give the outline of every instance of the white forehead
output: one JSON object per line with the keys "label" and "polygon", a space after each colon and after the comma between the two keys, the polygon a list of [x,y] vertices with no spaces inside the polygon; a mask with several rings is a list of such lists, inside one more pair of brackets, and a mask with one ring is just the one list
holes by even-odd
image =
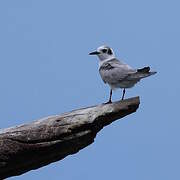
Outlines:
{"label": "white forehead", "polygon": [[107,49],[111,48],[105,45],[103,45],[97,48],[98,51],[103,49]]}

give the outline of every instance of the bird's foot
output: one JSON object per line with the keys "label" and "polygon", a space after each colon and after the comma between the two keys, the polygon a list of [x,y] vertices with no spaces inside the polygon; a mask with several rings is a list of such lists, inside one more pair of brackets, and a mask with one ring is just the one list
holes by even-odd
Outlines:
{"label": "bird's foot", "polygon": [[103,103],[104,105],[107,104],[111,104],[112,102],[113,101],[109,101],[105,103]]}

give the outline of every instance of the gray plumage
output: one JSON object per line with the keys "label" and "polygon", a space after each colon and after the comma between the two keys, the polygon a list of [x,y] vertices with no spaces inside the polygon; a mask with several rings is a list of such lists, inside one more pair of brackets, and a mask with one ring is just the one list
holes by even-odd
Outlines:
{"label": "gray plumage", "polygon": [[[99,68],[99,72],[104,83],[108,83],[111,87],[112,89],[121,88],[130,88],[132,87],[139,81],[143,78],[147,77],[156,73],[157,72],[150,72],[148,67],[141,69],[135,70],[137,69],[133,69],[128,65],[124,63],[123,63],[115,58],[113,59],[111,59],[101,64]],[[145,71],[146,69],[149,71]],[[144,69],[144,71],[142,70]]]}
{"label": "gray plumage", "polygon": [[99,67],[99,72],[104,83],[106,83],[111,87],[110,96],[108,103],[111,103],[112,90],[116,89],[117,88],[123,88],[123,94],[122,99],[124,99],[125,89],[133,87],[134,85],[142,79],[155,74],[157,72],[152,72],[150,71],[150,67],[146,67],[139,69],[134,69],[128,65],[117,59],[116,59],[113,51],[110,47],[106,46],[102,46],[97,49],[98,50],[89,54],[92,55],[96,55],[98,56],[100,60]]}

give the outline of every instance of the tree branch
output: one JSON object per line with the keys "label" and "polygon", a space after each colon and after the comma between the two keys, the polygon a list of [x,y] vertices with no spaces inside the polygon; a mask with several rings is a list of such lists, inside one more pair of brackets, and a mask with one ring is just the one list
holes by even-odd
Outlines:
{"label": "tree branch", "polygon": [[121,118],[136,111],[139,105],[139,97],[135,97],[122,101],[114,102],[114,103],[105,105],[105,104],[77,110],[59,115],[52,116],[37,120],[31,123],[9,128],[0,130],[0,179],[22,174],[28,171],[39,168],[48,164],[62,159],[68,155],[73,154],[92,143],[97,133],[105,126],[120,118]]}

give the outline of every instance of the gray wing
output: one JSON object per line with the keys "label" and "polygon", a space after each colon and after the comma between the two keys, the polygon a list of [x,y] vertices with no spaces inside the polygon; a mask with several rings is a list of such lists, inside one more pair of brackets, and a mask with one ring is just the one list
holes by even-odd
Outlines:
{"label": "gray wing", "polygon": [[127,79],[129,75],[133,74],[134,73],[138,71],[132,69],[129,65],[123,63],[115,59],[114,59],[106,62],[105,62],[100,66],[99,71],[102,78],[104,82],[104,83],[113,84],[119,83],[125,79]]}

